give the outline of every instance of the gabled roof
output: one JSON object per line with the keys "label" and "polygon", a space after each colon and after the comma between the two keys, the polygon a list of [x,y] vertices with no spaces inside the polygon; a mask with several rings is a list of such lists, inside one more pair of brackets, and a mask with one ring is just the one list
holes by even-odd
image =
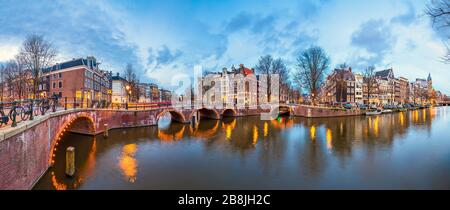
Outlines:
{"label": "gabled roof", "polygon": [[375,75],[375,76],[383,78],[394,78],[394,76],[393,69],[391,68],[389,69],[388,69],[376,72]]}
{"label": "gabled roof", "polygon": [[45,68],[41,71],[43,71],[43,73],[47,73],[64,69],[83,65],[89,68],[91,68],[89,66],[93,65],[93,67],[97,68],[98,64],[95,58],[93,57],[90,57],[86,58],[81,58],[75,59],[61,63],[58,63],[50,67]]}

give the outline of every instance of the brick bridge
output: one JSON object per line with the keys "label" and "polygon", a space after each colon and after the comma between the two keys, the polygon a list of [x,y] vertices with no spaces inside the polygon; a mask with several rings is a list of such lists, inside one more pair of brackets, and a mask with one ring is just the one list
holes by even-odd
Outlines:
{"label": "brick bridge", "polygon": [[[170,113],[172,120],[184,123],[196,122],[200,118],[220,119],[223,117],[228,117],[258,115],[263,111],[267,112],[272,110],[252,109],[211,109],[203,108],[195,110],[189,109],[159,108],[145,110],[126,110],[104,109],[81,109],[63,110],[40,116],[36,116],[34,120],[21,122],[15,127],[6,126],[0,129],[0,189],[31,189],[34,184],[46,171],[53,163],[53,152],[62,136],[68,131],[90,135],[95,135],[103,132],[108,129],[157,125],[159,118],[165,114]],[[300,106],[295,106],[279,105],[280,112],[288,112],[296,116],[314,117],[315,116],[328,116],[328,113],[322,111]],[[344,112],[333,116],[353,115],[359,114],[359,112]]]}

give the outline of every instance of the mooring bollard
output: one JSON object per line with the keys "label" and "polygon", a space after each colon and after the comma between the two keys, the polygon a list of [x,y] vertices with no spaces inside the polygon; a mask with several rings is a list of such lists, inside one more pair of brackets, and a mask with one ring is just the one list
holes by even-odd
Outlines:
{"label": "mooring bollard", "polygon": [[105,130],[103,134],[104,137],[108,137],[108,124],[104,124]]}
{"label": "mooring bollard", "polygon": [[73,176],[75,173],[75,148],[71,146],[66,149],[66,175],[71,176]]}

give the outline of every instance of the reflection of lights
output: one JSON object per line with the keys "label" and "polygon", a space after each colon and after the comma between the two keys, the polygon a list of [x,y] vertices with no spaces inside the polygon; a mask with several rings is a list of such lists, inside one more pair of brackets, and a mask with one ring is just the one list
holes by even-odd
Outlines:
{"label": "reflection of lights", "polygon": [[312,140],[314,140],[316,136],[316,129],[314,125],[312,125],[310,129],[310,136]]}
{"label": "reflection of lights", "polygon": [[287,120],[281,117],[280,117],[275,120],[271,120],[271,124],[274,125],[272,126],[278,129],[283,129],[292,127],[294,125],[293,120]]}
{"label": "reflection of lights", "polygon": [[413,118],[415,123],[417,123],[419,118],[418,114],[418,110],[414,110],[416,111],[413,111]]}
{"label": "reflection of lights", "polygon": [[380,120],[379,116],[377,116],[374,121],[374,133],[377,137],[378,136],[379,130],[379,118]]}
{"label": "reflection of lights", "polygon": [[424,119],[422,119],[424,123],[426,120],[426,111],[424,108],[422,111],[422,117]]}
{"label": "reflection of lights", "polygon": [[256,145],[258,138],[258,130],[256,124],[253,129],[253,137],[252,141],[253,145]]}
{"label": "reflection of lights", "polygon": [[404,124],[404,117],[403,112],[400,112],[400,116],[399,114],[400,120],[400,125],[403,126]]}
{"label": "reflection of lights", "polygon": [[264,131],[264,137],[267,137],[269,132],[268,123],[266,122],[264,122],[263,133]]}
{"label": "reflection of lights", "polygon": [[236,119],[232,119],[234,120],[230,123],[226,123],[222,122],[222,127],[225,131],[226,139],[229,140],[230,140],[232,135],[232,131],[233,131],[236,125]]}
{"label": "reflection of lights", "polygon": [[55,175],[53,171],[52,170],[51,175],[52,184],[56,190],[67,190],[67,185],[66,185],[63,183],[59,183],[57,180]]}
{"label": "reflection of lights", "polygon": [[168,141],[169,142],[174,140],[178,140],[182,139],[185,129],[184,125],[181,130],[178,131],[173,134],[169,134],[164,132],[163,130],[159,129],[158,128],[157,137],[160,139],[164,141]]}
{"label": "reflection of lights", "polygon": [[122,171],[122,174],[126,177],[129,182],[134,183],[136,179],[137,171],[137,166],[138,166],[136,158],[135,160],[135,156],[137,149],[137,145],[135,144],[128,144],[124,146],[122,150],[122,154],[119,160],[119,166]]}
{"label": "reflection of lights", "polygon": [[326,134],[327,147],[328,149],[332,149],[332,133],[331,129],[327,129]]}
{"label": "reflection of lights", "polygon": [[219,121],[216,120],[214,127],[210,129],[206,130],[204,130],[198,129],[198,125],[196,125],[196,129],[193,133],[194,136],[200,138],[209,138],[215,135],[219,126]]}

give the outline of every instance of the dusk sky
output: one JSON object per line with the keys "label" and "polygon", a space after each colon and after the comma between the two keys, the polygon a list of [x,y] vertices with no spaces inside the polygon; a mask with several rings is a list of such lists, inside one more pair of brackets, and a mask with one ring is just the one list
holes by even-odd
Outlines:
{"label": "dusk sky", "polygon": [[185,0],[175,1],[98,1],[84,0],[70,1],[0,0],[0,62],[4,63],[16,55],[27,34],[43,34],[48,41],[53,43],[58,52],[57,61],[61,62],[70,59],[94,55],[102,64],[102,69],[121,72],[127,63],[132,63],[139,72],[140,81],[156,82],[165,87],[169,86],[171,76],[177,73],[191,74],[194,65],[201,65],[205,70],[218,71],[223,67],[242,64],[253,67],[260,56],[268,54],[285,60],[292,71],[295,67],[297,53],[311,45],[323,46],[331,58],[331,68],[346,61],[356,71],[360,71],[367,65],[375,65],[378,70],[393,67],[396,76],[403,76],[411,80],[418,78],[426,78],[429,72],[433,78],[434,88],[450,94],[450,65],[440,61],[446,50],[442,40],[447,34],[437,32],[432,28],[429,18],[422,13],[428,1],[420,0],[415,1],[387,0],[367,1],[353,0],[291,1],[227,0],[189,1]]}

